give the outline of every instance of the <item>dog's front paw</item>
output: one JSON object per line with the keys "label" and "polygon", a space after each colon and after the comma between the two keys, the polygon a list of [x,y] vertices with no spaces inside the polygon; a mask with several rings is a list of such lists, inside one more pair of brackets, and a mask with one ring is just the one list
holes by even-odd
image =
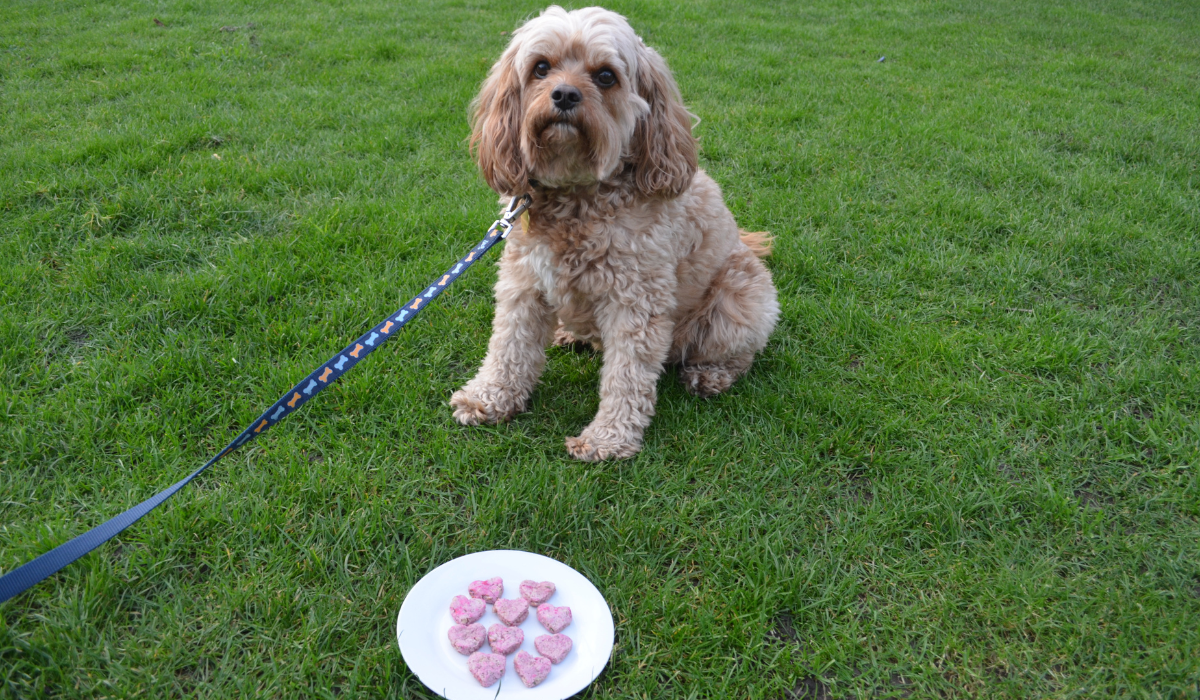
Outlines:
{"label": "dog's front paw", "polygon": [[594,462],[609,459],[622,459],[631,457],[639,452],[642,446],[640,435],[623,434],[619,431],[607,429],[595,429],[591,425],[578,436],[566,438],[566,446],[569,453],[575,459]]}
{"label": "dog's front paw", "polygon": [[524,402],[502,388],[498,387],[469,383],[461,389],[453,394],[449,403],[454,409],[453,415],[456,421],[463,425],[478,425],[482,423],[490,423],[494,424],[508,421],[524,408]]}

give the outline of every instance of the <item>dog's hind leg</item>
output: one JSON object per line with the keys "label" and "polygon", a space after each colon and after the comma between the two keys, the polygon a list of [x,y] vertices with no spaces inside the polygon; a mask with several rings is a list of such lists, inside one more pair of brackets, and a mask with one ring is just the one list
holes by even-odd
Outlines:
{"label": "dog's hind leg", "polygon": [[721,362],[710,364],[683,364],[680,369],[680,380],[689,392],[702,398],[708,398],[726,390],[734,384],[750,367],[754,357],[754,353],[746,353],[736,357],[728,358]]}
{"label": "dog's hind leg", "polygon": [[551,347],[565,347],[577,352],[598,352],[602,350],[602,345],[599,338],[592,337],[585,339],[580,338],[570,331],[566,329],[565,325],[559,321],[550,344]]}
{"label": "dog's hind leg", "polygon": [[573,346],[578,343],[582,343],[570,331],[566,330],[564,324],[560,321],[557,326],[551,344],[552,347],[563,346]]}
{"label": "dog's hind leg", "polygon": [[677,323],[673,336],[671,359],[681,364],[680,379],[690,393],[706,398],[726,390],[749,369],[756,353],[763,348],[778,319],[779,311],[777,296],[769,271],[751,248],[744,246],[732,253],[715,277],[700,304]]}

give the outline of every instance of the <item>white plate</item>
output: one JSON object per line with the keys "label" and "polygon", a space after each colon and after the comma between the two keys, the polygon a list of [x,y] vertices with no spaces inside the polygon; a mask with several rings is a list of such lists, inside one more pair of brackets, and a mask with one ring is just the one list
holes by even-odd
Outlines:
{"label": "white plate", "polygon": [[[544,556],[517,550],[490,550],[471,554],[450,561],[429,572],[410,590],[401,607],[397,622],[398,643],[407,666],[433,691],[450,700],[489,700],[508,698],[527,700],[559,700],[570,697],[590,684],[604,668],[612,652],[615,626],[605,598],[587,578],[567,565]],[[483,689],[467,669],[467,657],[452,649],[446,633],[454,623],[448,609],[454,595],[467,595],[470,582],[500,576],[504,582],[503,598],[518,598],[521,580],[552,581],[557,588],[548,603],[572,608],[572,623],[561,632],[572,638],[573,648],[562,662],[553,666],[549,675],[537,688],[525,688],[512,665],[516,654],[522,650],[538,657],[533,639],[548,632],[537,620],[534,608],[521,626],[526,638],[519,649],[506,657],[506,673],[497,684]],[[490,604],[479,623],[487,627],[499,621]],[[481,652],[491,652],[486,641]]]}

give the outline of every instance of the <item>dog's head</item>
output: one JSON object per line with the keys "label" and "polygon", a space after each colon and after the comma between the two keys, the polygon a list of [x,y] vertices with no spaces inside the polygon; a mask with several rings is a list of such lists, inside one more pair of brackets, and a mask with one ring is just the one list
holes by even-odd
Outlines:
{"label": "dog's head", "polygon": [[471,145],[487,183],[502,196],[526,192],[530,178],[550,187],[585,185],[606,180],[632,164],[634,185],[643,196],[675,197],[687,188],[697,168],[696,144],[691,132],[691,118],[662,56],[644,44],[621,15],[596,7],[568,12],[557,6],[552,6],[514,32],[509,46],[491,69],[473,105]]}

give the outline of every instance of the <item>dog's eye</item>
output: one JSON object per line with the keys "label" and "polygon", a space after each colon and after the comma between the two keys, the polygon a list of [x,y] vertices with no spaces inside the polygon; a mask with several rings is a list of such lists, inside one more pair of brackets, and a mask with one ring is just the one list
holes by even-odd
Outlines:
{"label": "dog's eye", "polygon": [[611,70],[605,69],[598,72],[594,75],[594,81],[603,88],[609,88],[616,84],[616,76]]}
{"label": "dog's eye", "polygon": [[551,69],[550,64],[546,61],[539,61],[534,68],[534,74],[539,78],[543,78],[547,77]]}

